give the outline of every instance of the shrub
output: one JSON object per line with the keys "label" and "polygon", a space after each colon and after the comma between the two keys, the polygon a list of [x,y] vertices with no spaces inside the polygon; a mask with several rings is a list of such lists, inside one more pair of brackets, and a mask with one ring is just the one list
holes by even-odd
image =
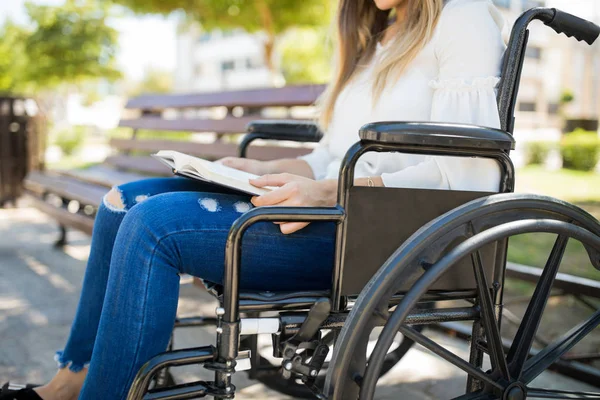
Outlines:
{"label": "shrub", "polygon": [[577,170],[588,171],[593,170],[599,161],[600,151],[600,140],[596,132],[586,131],[578,129],[573,132],[565,135],[561,141],[560,148],[561,154],[563,161],[563,167]]}
{"label": "shrub", "polygon": [[55,144],[62,149],[64,155],[72,155],[78,147],[80,147],[85,139],[86,133],[86,128],[83,126],[75,126],[71,128],[63,130],[57,133],[54,139],[54,144]]}
{"label": "shrub", "polygon": [[545,161],[548,156],[549,152],[553,149],[554,143],[546,141],[533,141],[527,143],[526,148],[526,156],[527,164],[536,165],[542,165]]}

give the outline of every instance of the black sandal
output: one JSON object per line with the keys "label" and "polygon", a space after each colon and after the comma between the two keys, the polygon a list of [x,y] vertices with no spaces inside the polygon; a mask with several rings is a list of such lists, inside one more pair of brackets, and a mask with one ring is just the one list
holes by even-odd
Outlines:
{"label": "black sandal", "polygon": [[44,400],[32,389],[38,385],[29,384],[24,386],[22,385],[12,385],[8,382],[0,389],[0,400]]}

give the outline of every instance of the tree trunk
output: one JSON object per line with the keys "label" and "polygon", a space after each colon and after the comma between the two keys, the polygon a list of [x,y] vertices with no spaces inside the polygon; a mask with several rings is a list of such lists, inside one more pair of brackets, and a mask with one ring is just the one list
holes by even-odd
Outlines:
{"label": "tree trunk", "polygon": [[268,37],[264,43],[264,52],[265,62],[268,68],[272,73],[276,72],[275,67],[273,61],[273,53],[275,42],[275,32],[273,24],[273,16],[271,10],[265,0],[259,0],[256,4],[259,15],[265,32]]}

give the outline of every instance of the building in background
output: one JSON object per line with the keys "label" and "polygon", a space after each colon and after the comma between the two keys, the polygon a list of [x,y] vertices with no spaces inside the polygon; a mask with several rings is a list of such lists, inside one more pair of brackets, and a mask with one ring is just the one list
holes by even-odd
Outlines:
{"label": "building in background", "polygon": [[185,30],[181,30],[177,37],[177,61],[174,76],[174,90],[178,92],[206,92],[276,86],[285,84],[280,73],[270,71],[266,64],[264,54],[264,37],[259,33],[249,34],[241,30],[203,32],[193,26]]}
{"label": "building in background", "polygon": [[[516,128],[519,132],[521,139],[530,139],[539,140],[542,135],[545,139],[554,140],[559,139],[563,123],[563,117],[569,119],[588,119],[597,120],[600,113],[600,76],[593,71],[600,71],[600,44],[588,45],[562,35],[558,35],[537,20],[530,25],[530,33],[519,93],[516,114]],[[567,11],[587,19],[598,21],[600,17],[600,2],[594,0],[575,2],[571,0],[493,0],[511,25],[521,13],[529,8],[543,6],[563,8]],[[563,105],[560,100],[570,95],[574,98],[571,102]]]}
{"label": "building in background", "polygon": [[[600,71],[600,43],[590,46],[555,33],[537,21],[530,25],[530,36],[520,86],[516,115],[520,140],[539,139],[541,135],[550,140],[558,140],[563,124],[563,117],[571,119],[597,119],[600,114],[600,74],[593,71]],[[285,82],[279,73],[270,71],[264,60],[263,38],[261,34],[247,34],[243,30],[203,32],[195,26],[180,30],[177,39],[177,60],[174,79],[174,87],[176,92],[206,92],[281,85]],[[507,41],[513,23],[524,10],[540,6],[561,7],[585,18],[598,21],[600,12],[600,1],[594,0],[575,2],[571,0],[493,0],[508,22],[504,33]],[[563,106],[560,100],[572,93],[573,101]],[[579,8],[573,3],[582,3]]]}

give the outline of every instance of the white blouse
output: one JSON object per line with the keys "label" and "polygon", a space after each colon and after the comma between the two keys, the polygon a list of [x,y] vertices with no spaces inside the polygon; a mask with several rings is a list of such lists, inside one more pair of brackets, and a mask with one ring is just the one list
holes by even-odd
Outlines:
{"label": "white blouse", "polygon": [[[386,46],[379,45],[371,63],[342,90],[336,102],[328,130],[316,149],[311,153],[302,157],[310,166],[316,179],[337,179],[342,158],[350,147],[359,140],[358,131],[365,124],[378,121],[429,121],[467,123],[496,128],[500,125],[495,93],[505,46],[501,36],[503,17],[489,0],[449,0],[445,5],[431,41],[409,65],[401,77],[386,88],[373,108],[372,99],[373,68],[378,59],[386,50]],[[419,188],[482,191],[499,191],[500,169],[494,160],[475,158],[418,155],[395,153],[366,153],[357,163],[355,177],[381,176],[385,186]]]}

